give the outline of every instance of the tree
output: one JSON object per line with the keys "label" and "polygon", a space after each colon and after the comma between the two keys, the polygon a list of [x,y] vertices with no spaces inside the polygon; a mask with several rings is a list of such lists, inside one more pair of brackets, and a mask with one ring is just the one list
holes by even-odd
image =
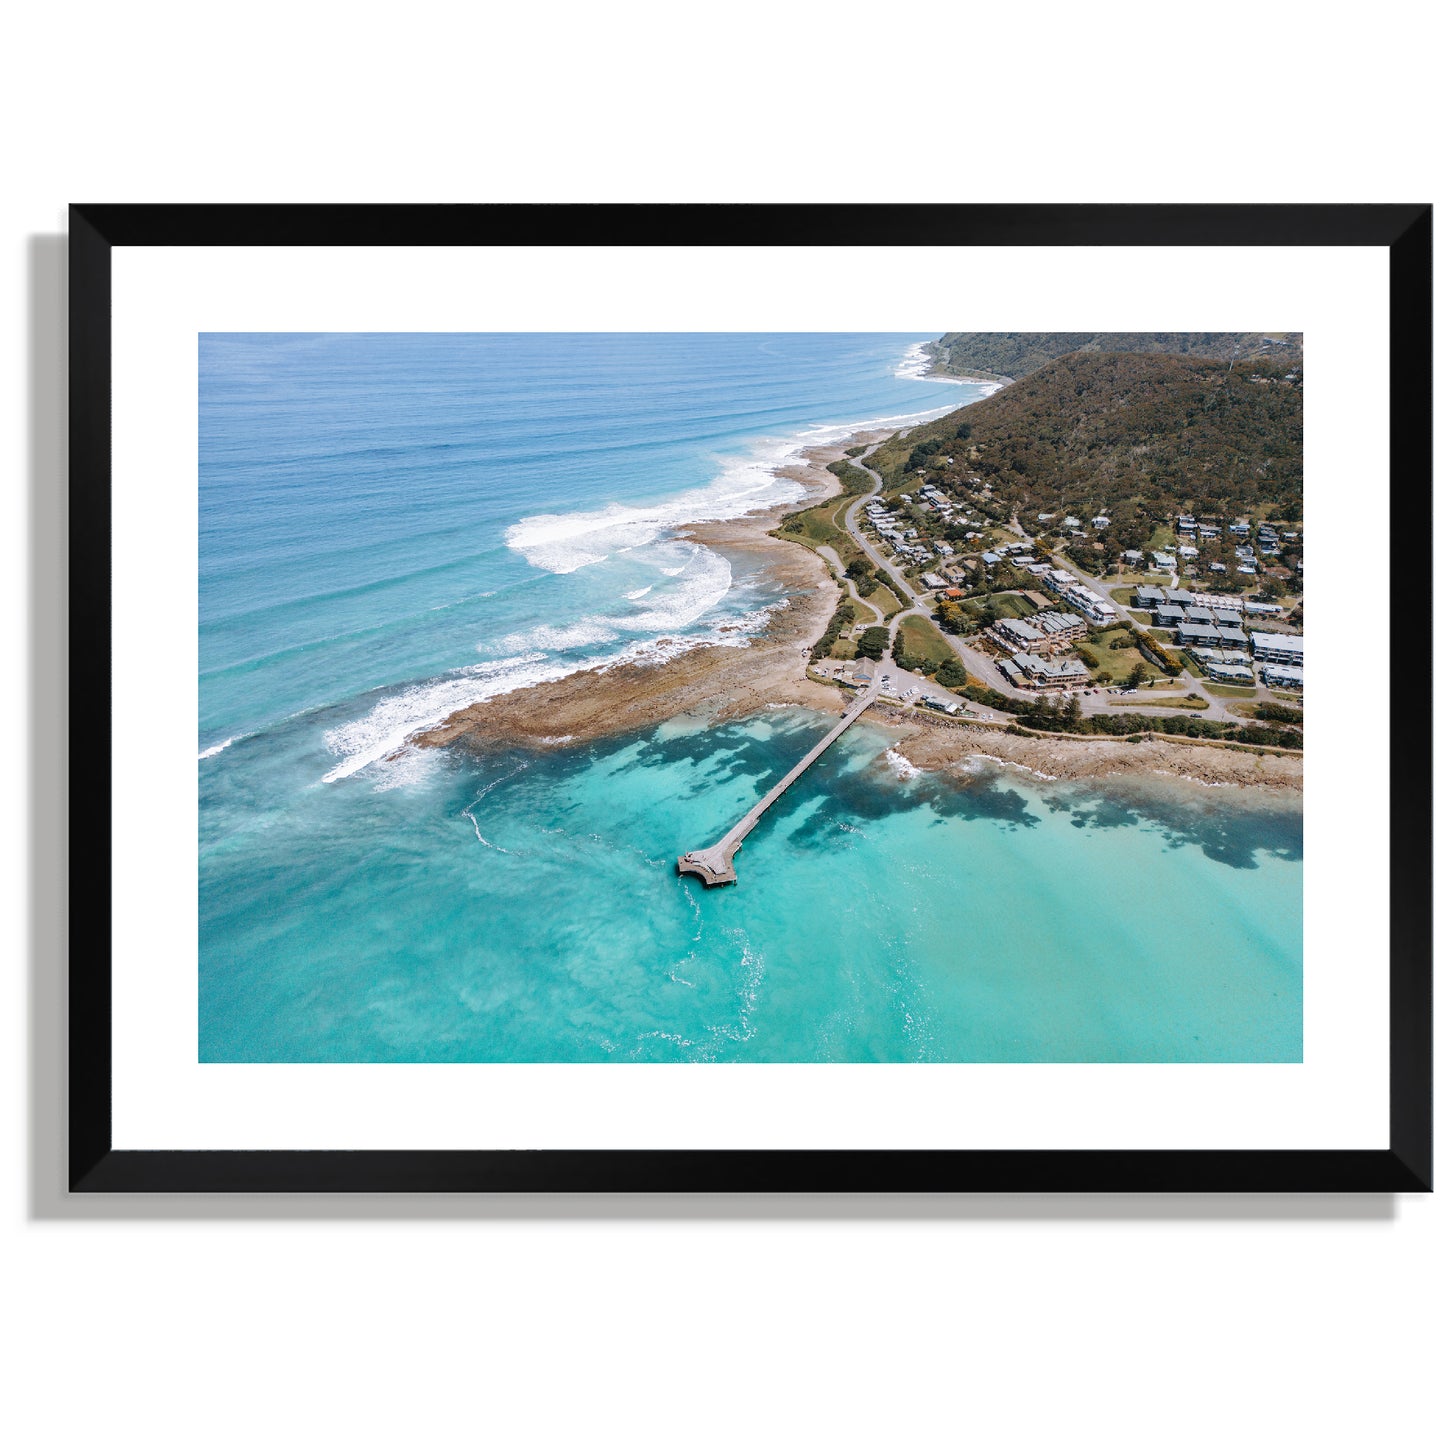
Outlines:
{"label": "tree", "polygon": [[1128,676],[1126,684],[1129,688],[1136,689],[1144,683],[1148,676],[1148,671],[1142,660],[1135,663]]}
{"label": "tree", "polygon": [[858,640],[857,647],[857,655],[877,661],[882,658],[889,643],[889,633],[886,627],[876,626],[867,628]]}
{"label": "tree", "polygon": [[1070,695],[1061,715],[1060,724],[1067,731],[1079,731],[1082,724],[1082,709],[1080,699],[1076,693]]}
{"label": "tree", "polygon": [[1035,702],[1030,714],[1030,721],[1046,730],[1055,730],[1058,720],[1058,709],[1057,700],[1051,695],[1041,695]]}
{"label": "tree", "polygon": [[935,675],[935,679],[940,685],[950,688],[958,688],[965,687],[968,682],[967,674],[961,662],[956,658],[949,658],[940,665]]}

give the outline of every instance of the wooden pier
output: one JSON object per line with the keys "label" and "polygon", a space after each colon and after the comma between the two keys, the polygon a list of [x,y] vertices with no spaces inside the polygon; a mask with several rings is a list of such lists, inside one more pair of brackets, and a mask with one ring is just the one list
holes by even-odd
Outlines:
{"label": "wooden pier", "polygon": [[874,679],[867,689],[848,709],[839,723],[816,745],[731,829],[716,843],[708,847],[690,851],[679,857],[677,863],[678,873],[697,875],[708,887],[737,882],[732,860],[737,850],[765,813],[806,770],[838,739],[877,698],[880,682]]}

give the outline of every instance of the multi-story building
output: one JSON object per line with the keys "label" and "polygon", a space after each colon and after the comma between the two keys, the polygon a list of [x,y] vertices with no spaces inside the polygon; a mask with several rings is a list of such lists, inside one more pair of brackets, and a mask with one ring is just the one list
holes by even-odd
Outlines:
{"label": "multi-story building", "polygon": [[1249,634],[1249,640],[1257,663],[1268,663],[1303,669],[1303,636],[1299,635],[1254,631]]}
{"label": "multi-story building", "polygon": [[1294,666],[1272,663],[1266,663],[1260,667],[1260,675],[1265,685],[1272,688],[1303,689],[1304,683],[1304,675],[1302,666]]}
{"label": "multi-story building", "polygon": [[994,623],[984,635],[1009,654],[1041,652],[1047,649],[1047,640],[1044,634],[1027,622],[1013,618],[1003,618]]}
{"label": "multi-story building", "polygon": [[1083,619],[1071,613],[1055,611],[1043,611],[1029,618],[1031,627],[1042,634],[1050,651],[1062,650],[1087,635],[1087,626]]}
{"label": "multi-story building", "polygon": [[1118,618],[1118,609],[1111,603],[1101,598],[1090,589],[1079,584],[1063,594],[1069,602],[1080,610],[1089,621],[1096,625],[1101,626],[1116,622]]}
{"label": "multi-story building", "polygon": [[1087,685],[1091,678],[1083,662],[1076,658],[1057,659],[1018,653],[1011,658],[1002,660],[999,665],[1008,681],[1018,687],[1036,690],[1064,690]]}
{"label": "multi-story building", "polygon": [[1242,600],[1237,596],[1208,593],[1196,591],[1193,595],[1193,605],[1206,608],[1215,613],[1222,611],[1239,612]]}

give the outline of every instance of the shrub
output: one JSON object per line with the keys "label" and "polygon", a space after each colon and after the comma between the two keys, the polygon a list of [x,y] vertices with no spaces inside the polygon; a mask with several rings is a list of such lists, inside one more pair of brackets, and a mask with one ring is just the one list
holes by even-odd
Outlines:
{"label": "shrub", "polygon": [[1261,702],[1255,707],[1255,715],[1259,720],[1302,727],[1304,719],[1303,710],[1273,703]]}
{"label": "shrub", "polygon": [[845,628],[851,626],[856,616],[852,603],[845,599],[838,606],[821,638],[813,647],[810,654],[813,660],[817,661],[829,655],[834,645]]}

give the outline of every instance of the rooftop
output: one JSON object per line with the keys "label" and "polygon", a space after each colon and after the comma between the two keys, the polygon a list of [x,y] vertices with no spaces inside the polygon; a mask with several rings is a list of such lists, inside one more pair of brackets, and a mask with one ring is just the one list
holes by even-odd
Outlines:
{"label": "rooftop", "polygon": [[1088,670],[1082,661],[1076,658],[1052,659],[1021,653],[1015,654],[1011,661],[1016,669],[1031,676],[1053,679],[1081,677],[1088,677]]}

